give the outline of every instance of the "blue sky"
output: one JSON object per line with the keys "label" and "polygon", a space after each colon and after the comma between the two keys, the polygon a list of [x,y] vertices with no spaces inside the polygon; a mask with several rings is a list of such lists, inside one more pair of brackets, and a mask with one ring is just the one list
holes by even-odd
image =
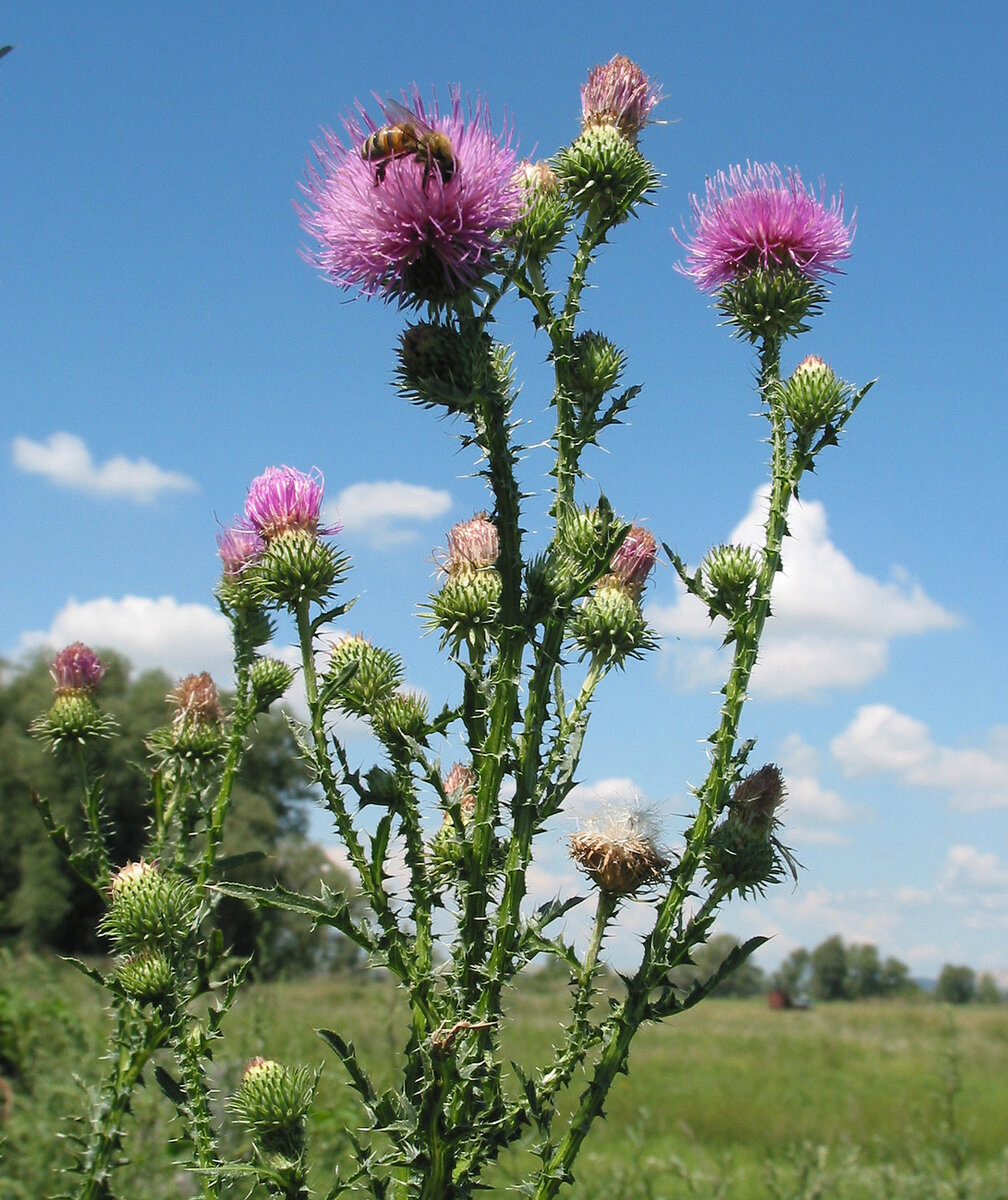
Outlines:
{"label": "blue sky", "polygon": [[[578,88],[590,66],[624,52],[664,85],[663,125],[648,130],[642,147],[666,178],[656,205],[617,233],[595,272],[584,319],[626,348],[629,381],[645,385],[627,422],[588,463],[597,489],[696,564],[708,546],[751,524],[765,461],[749,354],[673,266],[680,252],[673,236],[708,173],[748,159],[794,165],[858,211],[853,255],[813,332],[787,348],[786,368],[815,352],[851,381],[881,380],[807,485],[744,731],[760,739],[755,761],[780,761],[789,783],[788,829],[805,870],[798,885],[727,913],[726,930],[775,934],[763,963],[834,933],[875,943],[925,975],[951,960],[1008,976],[1008,715],[1005,704],[1006,472],[999,430],[1008,415],[1004,366],[1006,9],[995,3],[929,12],[894,4],[557,5],[464,5],[62,4],[34,1],[0,8],[0,40],[17,48],[0,63],[4,255],[0,286],[3,554],[7,566],[0,653],[12,660],[34,646],[82,640],[121,647],[138,665],[226,673],[226,639],[209,597],[217,575],[215,531],[241,507],[247,483],[267,465],[319,466],[342,516],[359,600],[349,626],[405,654],[411,680],[440,704],[455,685],[416,618],[448,527],[487,503],[450,426],[399,401],[391,385],[392,350],[404,318],[392,308],[347,297],[303,264],[293,201],[311,140],[362,98],[454,84],[486,96],[497,124],[513,122],[523,154],[546,156],[577,133]],[[716,713],[714,646],[665,566],[649,588],[650,616],[664,636],[662,652],[609,684],[586,747],[578,807],[631,792],[657,808],[674,845]],[[527,444],[547,437],[545,348],[519,307],[503,314],[500,333],[515,345]],[[576,887],[559,828],[538,861],[540,887]],[[529,489],[545,487],[545,453],[531,450],[525,462]],[[625,962],[634,952],[629,932],[612,949]],[[626,923],[641,928],[648,911],[633,905]]]}

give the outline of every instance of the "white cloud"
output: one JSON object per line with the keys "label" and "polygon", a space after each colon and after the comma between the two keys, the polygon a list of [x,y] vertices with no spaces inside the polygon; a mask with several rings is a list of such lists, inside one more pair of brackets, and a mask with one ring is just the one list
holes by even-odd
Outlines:
{"label": "white cloud", "polygon": [[342,490],[331,504],[325,507],[324,522],[338,521],[347,532],[363,534],[373,548],[384,549],[415,540],[418,535],[415,530],[403,527],[403,522],[429,522],[444,515],[452,506],[451,493],[445,491],[397,481],[358,482]]}
{"label": "white cloud", "polygon": [[23,436],[14,437],[12,444],[13,464],[24,472],[42,475],[58,486],[102,497],[121,497],[143,504],[151,503],[164,491],[198,491],[198,483],[184,474],[164,470],[146,459],[130,460],[122,456],[113,457],[97,465],[85,442],[77,436],[66,432],[55,432],[44,442],[35,442]]}
{"label": "white cloud", "polygon": [[[930,598],[897,567],[887,583],[861,573],[830,540],[826,512],[820,501],[796,502],[789,508],[789,535],[783,546],[783,570],[774,582],[773,615],[766,628],[752,680],[752,690],[769,697],[813,696],[826,690],[855,688],[880,675],[887,668],[889,642],[896,637],[955,627],[959,619]],[[670,637],[663,647],[675,685],[682,690],[714,685],[723,679],[727,660],[717,649],[725,630],[723,622],[710,623],[705,605],[676,582],[676,598],[670,605],[649,604],[646,616],[659,632]],[[728,538],[732,543],[761,546],[767,509],[767,491],[761,488],[754,495],[750,510]]]}
{"label": "white cloud", "polygon": [[953,748],[936,745],[926,724],[887,705],[878,704],[861,707],[850,725],[832,741],[831,750],[849,778],[891,774],[905,785],[927,788],[946,793],[953,808],[974,812],[1008,807],[1008,742],[1003,726],[993,730],[986,748]]}
{"label": "white cloud", "polygon": [[118,600],[104,597],[81,603],[72,598],[56,616],[48,630],[22,634],[21,648],[24,652],[42,648],[57,649],[78,640],[97,648],[107,647],[124,654],[137,671],[160,668],[175,678],[206,670],[225,687],[231,679],[231,637],[229,624],[222,614],[203,604],[181,604],[172,597],[151,598],[128,595]]}

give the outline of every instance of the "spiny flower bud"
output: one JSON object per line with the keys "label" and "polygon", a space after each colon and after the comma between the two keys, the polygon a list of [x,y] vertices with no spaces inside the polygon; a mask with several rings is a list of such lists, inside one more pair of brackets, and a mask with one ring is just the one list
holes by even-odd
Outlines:
{"label": "spiny flower bud", "polygon": [[569,838],[571,859],[604,891],[619,896],[631,895],[661,880],[670,862],[656,844],[657,828],[649,814],[636,809],[620,810],[613,808],[598,817],[590,817],[581,829]]}
{"label": "spiny flower bud", "polygon": [[80,641],[59,650],[50,668],[50,674],[54,683],[54,701],[49,711],[32,722],[28,730],[41,740],[48,742],[53,752],[64,745],[83,744],[90,738],[109,737],[115,729],[115,721],[99,710],[92,697],[106,669],[92,650]]}
{"label": "spiny flower bud", "polygon": [[659,177],[652,166],[615,126],[597,125],[585,129],[571,145],[560,150],[554,160],[555,170],[574,209],[578,214],[593,211],[599,220],[612,224],[621,223],[643,199],[659,187]]}
{"label": "spiny flower bud", "polygon": [[744,603],[759,575],[761,564],[761,556],[758,551],[744,545],[724,544],[712,548],[705,557],[701,567],[701,576],[714,604],[734,610]]}
{"label": "spiny flower bud", "polygon": [[170,726],[153,730],[147,740],[147,746],[156,757],[197,763],[214,760],[223,752],[226,742],[223,713],[215,683],[210,675],[206,672],[188,676],[178,682],[165,699],[175,707]]}
{"label": "spiny flower bud", "polygon": [[761,266],[724,284],[717,296],[717,306],[742,337],[753,343],[761,341],[779,341],[808,331],[807,319],[819,314],[828,297],[827,288],[795,267],[766,268]]}
{"label": "spiny flower bud", "polygon": [[465,337],[453,324],[442,322],[420,322],[406,327],[400,339],[398,379],[400,388],[409,399],[424,406],[440,405],[452,412],[469,412],[472,406],[472,394],[479,380],[485,377],[489,363],[490,337],[484,333]]}
{"label": "spiny flower bud", "polygon": [[522,212],[514,231],[526,256],[533,259],[545,259],[555,250],[567,231],[572,213],[571,205],[552,167],[546,161],[530,162],[521,163],[515,173],[515,180],[522,185],[523,205]]}
{"label": "spiny flower bud", "polygon": [[[471,766],[461,762],[455,764],[443,781],[444,790],[449,799],[459,804],[464,825],[470,819],[476,805],[475,791],[478,781],[477,775]],[[446,812],[445,817],[446,823],[451,823],[451,816]]]}
{"label": "spiny flower bud", "polygon": [[574,612],[571,627],[575,641],[584,654],[620,665],[629,656],[639,657],[641,652],[655,648],[655,638],[641,614],[639,603],[624,584],[611,575],[599,581],[592,592]]}
{"label": "spiny flower bud", "polygon": [[649,79],[637,64],[624,55],[615,55],[607,64],[595,66],[590,70],[587,81],[581,88],[582,128],[589,129],[598,126],[615,128],[635,147],[640,133],[649,122],[651,111],[662,98],[660,88]]}
{"label": "spiny flower bud", "polygon": [[160,949],[148,948],[121,958],[115,966],[115,978],[125,993],[140,1003],[156,1002],[165,998],[171,992],[174,981],[174,970],[167,956]]}
{"label": "spiny flower bud", "polygon": [[180,944],[188,936],[198,908],[197,895],[191,883],[177,876],[166,876],[155,864],[142,861],[128,863],[113,875],[110,884],[110,906],[100,925],[101,931],[111,939],[116,949],[121,951],[140,950],[153,946],[168,950]]}
{"label": "spiny flower bud", "polygon": [[495,566],[500,550],[498,530],[483,512],[466,521],[456,524],[448,534],[448,551],[439,558],[440,564],[447,577],[439,591],[430,597],[428,626],[443,630],[442,644],[453,643],[457,649],[464,641],[476,646],[491,638],[497,616],[502,584],[501,577]]}
{"label": "spiny flower bud", "polygon": [[347,635],[332,643],[326,678],[335,682],[352,667],[356,668],[340,685],[335,694],[335,702],[341,710],[352,715],[371,716],[382,705],[388,701],[403,679],[402,659],[390,651],[375,646],[361,635]]}
{"label": "spiny flower bud", "polygon": [[[432,869],[444,878],[450,877],[457,868],[460,858],[459,831],[451,812],[446,811],[440,828],[430,843],[430,854]],[[478,781],[475,771],[468,764],[456,763],[443,781],[444,790],[450,801],[459,805],[463,831],[470,825],[476,805],[475,789]]]}
{"label": "spiny flower bud", "polygon": [[407,689],[399,689],[376,709],[373,720],[376,734],[386,745],[395,746],[401,745],[405,739],[422,741],[427,732],[428,712],[426,699],[420,694]]}
{"label": "spiny flower bud", "polygon": [[625,368],[626,355],[602,334],[587,330],[575,339],[575,356],[571,366],[572,383],[596,403],[610,390],[616,386]]}
{"label": "spiny flower bud", "polygon": [[656,561],[657,553],[657,542],[652,533],[640,525],[633,524],[613,556],[610,565],[611,574],[638,602]]}
{"label": "spiny flower bud", "polygon": [[246,1125],[265,1151],[297,1159],[304,1149],[306,1121],[314,1093],[314,1082],[307,1068],[289,1068],[273,1060],[255,1056],[248,1064],[239,1085],[228,1106],[240,1121]]}
{"label": "spiny flower bud", "polygon": [[273,703],[284,695],[296,676],[296,669],[276,658],[267,657],[258,659],[252,664],[249,673],[249,683],[255,708],[259,712],[265,712]]}
{"label": "spiny flower bud", "polygon": [[713,832],[705,857],[705,864],[709,878],[744,896],[760,890],[790,873],[796,880],[798,865],[791,852],[774,834],[780,824],[775,814],[784,800],[785,792],[781,771],[773,764],[768,764],[744,777],[734,789],[724,817]]}
{"label": "spiny flower bud", "polygon": [[735,788],[731,796],[730,807],[752,827],[766,831],[771,829],[776,819],[775,815],[785,798],[786,793],[782,773],[775,764],[767,764],[757,770],[746,775]]}
{"label": "spiny flower bud", "polygon": [[825,362],[817,356],[809,355],[797,367],[789,379],[777,392],[781,409],[798,434],[810,434],[836,421],[846,409],[850,396],[850,387],[839,379]]}

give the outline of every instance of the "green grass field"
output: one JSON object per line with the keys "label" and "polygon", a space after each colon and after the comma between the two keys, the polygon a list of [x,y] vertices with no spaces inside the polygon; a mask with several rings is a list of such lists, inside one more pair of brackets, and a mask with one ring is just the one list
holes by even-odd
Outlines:
{"label": "green grass field", "polygon": [[[664,1025],[643,1030],[635,1045],[629,1078],[620,1080],[577,1165],[578,1182],[569,1194],[582,1200],[678,1200],[689,1197],[772,1200],[948,1197],[957,1200],[1008,1200],[1008,1006],[948,1009],[930,1002],[824,1005],[809,1011],[771,1012],[762,1000],[714,1000]],[[62,1190],[55,1171],[69,1159],[63,1116],[83,1113],[86,1099],[71,1074],[93,1085],[106,1026],[97,988],[68,967],[31,959],[0,961],[10,994],[4,1035],[20,1062],[9,1115],[0,1127],[0,1200],[35,1200]],[[351,1153],[346,1132],[359,1118],[341,1068],[311,1031],[317,1026],[337,1028],[353,1039],[377,1081],[391,1079],[402,1039],[404,1009],[390,984],[369,974],[355,974],[249,988],[232,1014],[214,1061],[221,1095],[231,1092],[248,1058],[259,1053],[293,1063],[326,1064],[311,1134],[319,1190],[326,1191],[326,1165]],[[131,1200],[164,1200],[192,1195],[165,1144],[173,1131],[164,1100],[153,1083],[137,1096],[121,1194]],[[504,1038],[508,1055],[526,1065],[538,1061],[559,1031],[565,994],[562,982],[531,979],[514,997]],[[492,1194],[503,1195],[533,1160],[521,1148],[501,1164]],[[228,1149],[243,1153],[239,1133]]]}

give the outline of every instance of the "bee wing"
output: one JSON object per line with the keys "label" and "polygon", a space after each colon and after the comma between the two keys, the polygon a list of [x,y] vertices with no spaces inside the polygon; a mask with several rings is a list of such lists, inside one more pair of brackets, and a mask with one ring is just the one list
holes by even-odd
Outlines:
{"label": "bee wing", "polygon": [[430,124],[414,112],[400,103],[388,97],[382,104],[383,111],[390,124],[397,125],[409,125],[422,132],[431,133],[436,132]]}

